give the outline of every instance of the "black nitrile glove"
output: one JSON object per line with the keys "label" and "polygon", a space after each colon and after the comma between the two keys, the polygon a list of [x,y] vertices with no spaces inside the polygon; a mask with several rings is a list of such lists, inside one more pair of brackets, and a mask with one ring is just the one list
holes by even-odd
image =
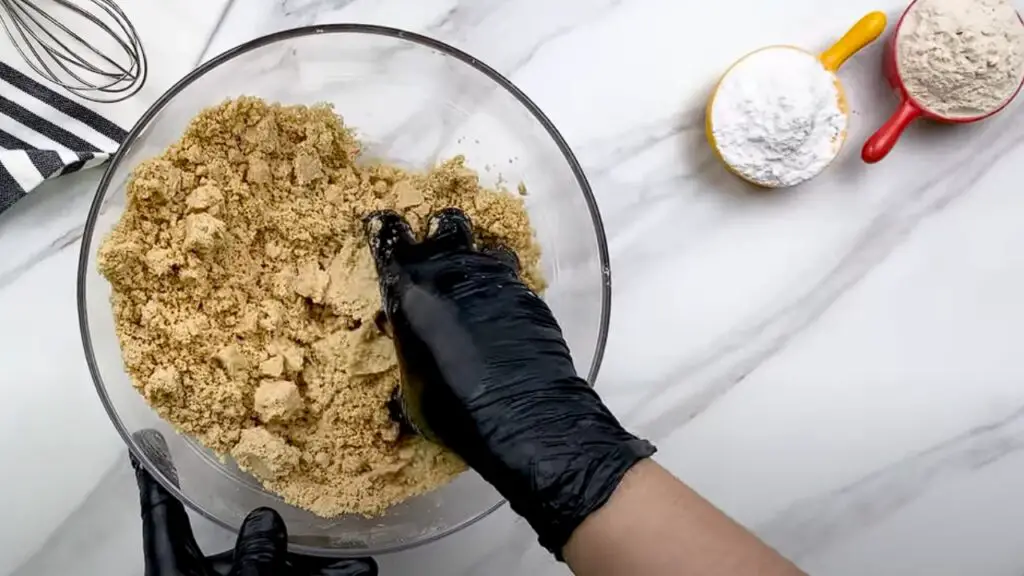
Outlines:
{"label": "black nitrile glove", "polygon": [[[145,569],[145,576],[377,576],[377,567],[373,559],[339,559],[311,557],[287,552],[287,532],[284,522],[278,513],[269,508],[258,508],[248,515],[241,526],[234,549],[205,558],[194,538],[189,519],[183,505],[158,483],[132,455],[131,459],[140,493]],[[176,477],[163,437],[154,430],[144,430],[135,433],[136,440],[146,446],[148,454],[164,455],[160,465],[172,479]]]}
{"label": "black nitrile glove", "polygon": [[447,209],[429,219],[427,239],[417,244],[406,222],[394,212],[373,213],[366,221],[369,242],[380,278],[382,298],[404,373],[400,399],[405,418],[418,431],[447,445],[498,489],[516,512],[527,519],[539,536],[541,544],[560,557],[561,549],[579,524],[607,501],[626,472],[638,461],[653,454],[656,448],[624,430],[586,381],[578,377],[560,329],[546,304],[520,281],[516,256],[503,248],[476,250],[469,219],[459,210]]}

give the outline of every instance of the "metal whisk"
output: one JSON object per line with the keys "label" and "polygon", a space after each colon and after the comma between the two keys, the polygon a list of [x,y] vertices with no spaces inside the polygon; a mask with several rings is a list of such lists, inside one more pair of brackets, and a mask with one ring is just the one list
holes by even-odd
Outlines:
{"label": "metal whisk", "polygon": [[81,98],[95,102],[111,103],[125,100],[139,91],[146,81],[148,70],[147,62],[141,41],[135,29],[124,13],[113,0],[0,0],[0,22],[14,46],[32,69],[46,80]]}

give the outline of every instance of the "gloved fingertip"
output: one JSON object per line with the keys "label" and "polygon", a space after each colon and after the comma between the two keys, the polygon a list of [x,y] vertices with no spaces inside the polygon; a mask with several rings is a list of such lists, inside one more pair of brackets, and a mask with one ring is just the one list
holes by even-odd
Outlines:
{"label": "gloved fingertip", "polygon": [[389,413],[389,418],[394,422],[398,423],[400,428],[400,434],[407,435],[411,435],[416,433],[405,413],[401,393],[401,385],[394,387],[386,405]]}
{"label": "gloved fingertip", "polygon": [[239,538],[271,538],[275,540],[280,539],[282,543],[286,542],[287,536],[286,526],[281,516],[274,509],[267,507],[260,507],[250,512],[246,517],[239,531]]}
{"label": "gloved fingertip", "polygon": [[145,573],[149,576],[177,574],[200,574],[204,563],[202,553],[195,541],[188,516],[183,504],[178,500],[154,478],[133,454],[130,458],[135,473],[139,496],[143,538],[143,555],[145,563]]}
{"label": "gloved fingertip", "polygon": [[428,216],[426,240],[441,249],[467,249],[472,248],[474,241],[471,220],[464,212],[456,208],[447,208]]}
{"label": "gloved fingertip", "polygon": [[[132,437],[141,453],[144,457],[148,458],[149,462],[174,485],[179,485],[178,475],[171,456],[169,448],[163,435],[155,429],[142,429],[133,433]],[[136,471],[145,466],[137,459],[134,453],[130,453],[130,460],[133,467]]]}
{"label": "gloved fingertip", "polygon": [[183,507],[149,472],[133,455],[131,461],[135,475],[140,497],[140,505],[144,517],[150,513],[155,506],[164,506],[174,509],[181,508],[180,514],[185,514]]}
{"label": "gloved fingertip", "polygon": [[334,572],[321,572],[326,576],[378,576],[378,567],[375,561],[371,558],[357,559],[359,560],[350,561],[342,567],[341,562],[335,564]]}
{"label": "gloved fingertip", "polygon": [[289,564],[295,574],[303,574],[309,576],[378,576],[378,567],[375,561],[371,558],[340,559],[308,556],[293,554],[289,556]]}
{"label": "gloved fingertip", "polygon": [[[160,515],[169,514],[176,517],[186,515],[183,505],[168,492],[156,479],[134,453],[130,453],[130,461],[134,471],[140,496],[140,503],[144,517],[152,514],[155,507],[163,507]],[[171,482],[177,483],[177,474],[169,455],[169,451],[165,439],[158,431],[151,429],[143,429],[134,433],[133,438],[139,447]]]}
{"label": "gloved fingertip", "polygon": [[381,274],[391,263],[397,253],[411,245],[415,244],[415,238],[410,227],[403,217],[391,210],[382,210],[373,212],[364,218],[364,228],[377,271]]}
{"label": "gloved fingertip", "polygon": [[387,312],[382,309],[376,312],[374,316],[374,323],[379,333],[391,339],[394,339],[393,329],[388,318]]}
{"label": "gloved fingertip", "polygon": [[391,261],[396,252],[415,243],[415,237],[411,229],[402,216],[392,210],[382,210],[373,212],[364,218],[364,228],[367,238],[378,272],[382,271]]}
{"label": "gloved fingertip", "polygon": [[241,526],[236,544],[232,574],[240,576],[255,576],[283,574],[287,550],[287,531],[284,521],[277,512],[270,508],[260,507],[249,513]]}

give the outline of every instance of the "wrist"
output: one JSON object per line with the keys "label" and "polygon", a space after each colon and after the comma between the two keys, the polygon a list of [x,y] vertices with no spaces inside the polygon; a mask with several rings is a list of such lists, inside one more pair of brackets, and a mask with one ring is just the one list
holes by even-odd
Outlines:
{"label": "wrist", "polygon": [[586,519],[606,504],[630,470],[655,452],[654,445],[635,436],[602,455],[588,457],[585,464],[559,480],[557,487],[550,491],[551,498],[546,498],[541,491],[540,497],[529,503],[533,508],[522,513],[538,534],[539,543],[562,561],[562,551],[571,536]]}
{"label": "wrist", "polygon": [[656,449],[652,444],[627,432],[599,401],[590,410],[570,415],[564,414],[564,404],[561,411],[550,411],[545,424],[513,430],[506,426],[493,430],[485,457],[476,462],[471,457],[466,460],[507,499],[515,512],[526,519],[537,533],[541,544],[561,560],[561,550],[575,529],[591,514],[605,504],[628,471],[638,462],[654,454]]}

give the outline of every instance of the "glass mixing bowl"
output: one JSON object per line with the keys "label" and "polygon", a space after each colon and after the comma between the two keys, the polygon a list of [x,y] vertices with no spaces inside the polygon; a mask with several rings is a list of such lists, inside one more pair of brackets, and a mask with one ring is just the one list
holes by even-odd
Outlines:
{"label": "glass mixing bowl", "polygon": [[[293,551],[332,556],[363,555],[399,550],[435,540],[476,522],[503,504],[501,497],[473,472],[464,473],[447,486],[397,505],[378,518],[345,516],[326,520],[284,503],[229,460],[223,461],[190,438],[176,433],[147,406],[123,369],[109,301],[110,286],[96,270],[96,248],[121,215],[125,202],[124,187],[131,171],[140,161],[158,154],[181,135],[188,121],[204,108],[234,96],[251,95],[285,103],[329,102],[358,132],[368,155],[414,168],[426,168],[447,157],[462,153],[486,185],[504,182],[513,190],[523,181],[529,191],[524,198],[543,253],[543,269],[550,284],[544,296],[562,326],[579,371],[593,384],[602,358],[610,314],[610,275],[606,242],[596,203],[582,169],[561,135],[538,107],[506,78],[468,54],[430,38],[390,28],[346,23],[289,30],[256,39],[222,54],[197,68],[156,101],[142,116],[106,169],[90,209],[84,234],[78,270],[78,307],[85,355],[101,401],[132,454],[173,494],[202,516],[235,531],[247,513],[260,505],[276,508],[286,520]],[[161,431],[166,440],[178,476],[165,465],[162,450],[135,433],[149,428]]]}

